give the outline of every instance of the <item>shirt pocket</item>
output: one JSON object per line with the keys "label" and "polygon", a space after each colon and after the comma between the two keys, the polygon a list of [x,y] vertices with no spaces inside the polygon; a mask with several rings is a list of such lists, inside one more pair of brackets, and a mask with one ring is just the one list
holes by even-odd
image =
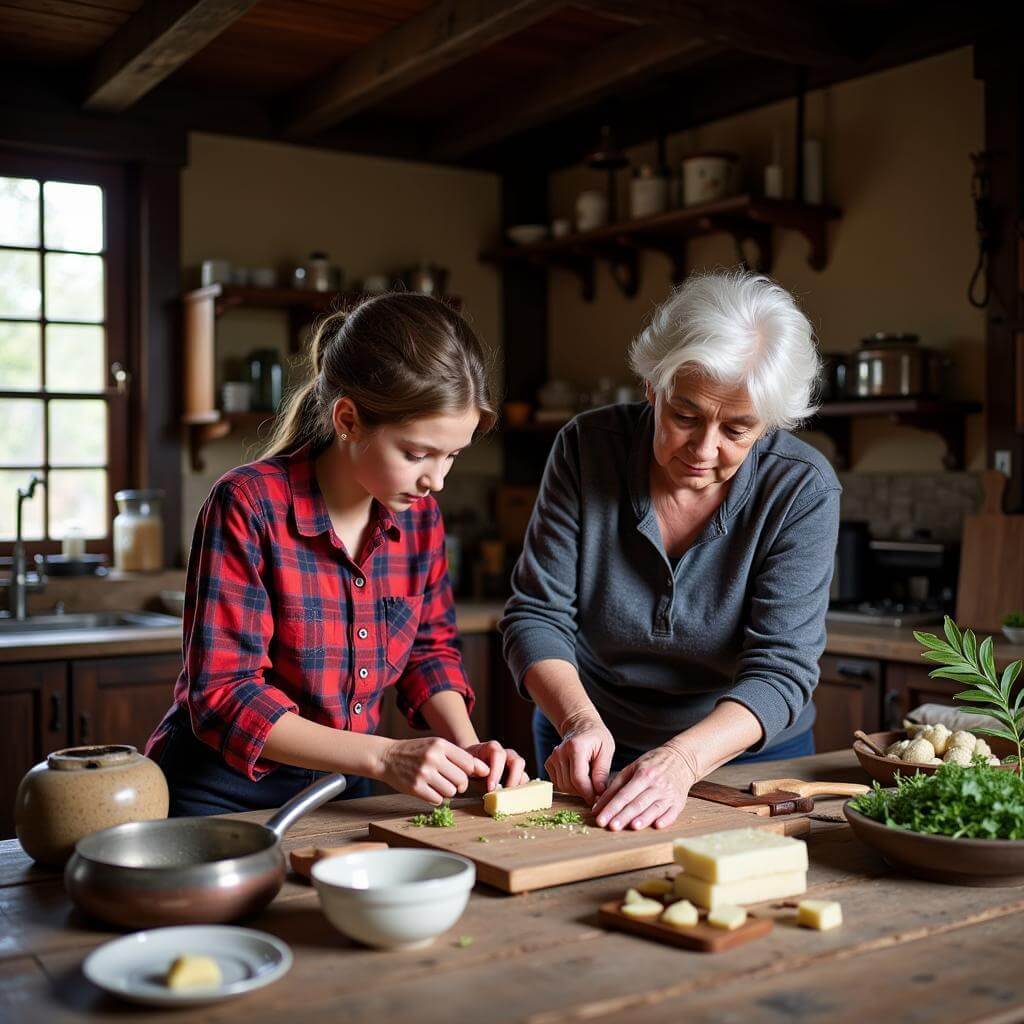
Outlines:
{"label": "shirt pocket", "polygon": [[394,671],[401,671],[408,661],[419,626],[424,595],[410,595],[408,596],[386,596],[381,599],[384,611],[385,645],[385,656],[388,664]]}

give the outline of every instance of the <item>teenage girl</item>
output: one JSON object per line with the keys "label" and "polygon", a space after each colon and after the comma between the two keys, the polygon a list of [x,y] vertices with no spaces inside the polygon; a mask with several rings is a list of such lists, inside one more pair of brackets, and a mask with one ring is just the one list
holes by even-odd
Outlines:
{"label": "teenage girl", "polygon": [[[464,319],[438,300],[409,292],[371,298],[349,313],[326,317],[312,342],[313,378],[290,397],[263,459],[230,471],[216,483],[198,515],[189,561],[183,629],[184,668],[175,686],[173,705],[149,740],[146,752],[160,764],[169,781],[172,815],[221,813],[279,806],[326,771],[351,775],[345,798],[368,795],[370,778],[434,804],[465,791],[471,776],[486,778],[487,789],[523,782],[525,762],[515,751],[479,739],[469,718],[474,698],[459,655],[440,511],[434,498],[459,452],[495,422],[481,345]],[[426,738],[398,740],[376,734],[384,690],[392,685],[411,725],[434,733]]]}

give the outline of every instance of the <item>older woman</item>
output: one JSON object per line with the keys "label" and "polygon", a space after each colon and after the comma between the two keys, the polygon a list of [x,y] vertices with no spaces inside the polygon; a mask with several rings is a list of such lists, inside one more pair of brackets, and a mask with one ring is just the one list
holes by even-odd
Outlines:
{"label": "older woman", "polygon": [[646,382],[646,402],[601,408],[578,416],[561,431],[552,449],[501,628],[507,660],[522,694],[535,702],[534,733],[538,760],[560,790],[575,792],[594,807],[598,824],[612,829],[668,826],[678,817],[692,784],[729,760],[771,760],[813,752],[813,703],[838,527],[840,485],[826,459],[787,431],[813,412],[813,394],[820,364],[809,322],[787,291],[763,276],[736,272],[693,276],[662,306],[630,349],[631,366]]}

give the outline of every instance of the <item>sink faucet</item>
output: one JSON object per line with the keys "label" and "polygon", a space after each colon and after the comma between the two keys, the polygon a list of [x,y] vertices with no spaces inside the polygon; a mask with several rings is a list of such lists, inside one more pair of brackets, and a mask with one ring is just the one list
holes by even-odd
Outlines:
{"label": "sink faucet", "polygon": [[40,477],[33,475],[27,487],[19,487],[17,491],[16,522],[16,538],[13,550],[11,572],[8,593],[8,616],[20,620],[27,619],[27,593],[42,591],[46,586],[45,565],[45,558],[37,554],[35,558],[36,570],[34,577],[30,579],[26,567],[26,561],[22,533],[22,506],[24,501],[33,497],[36,487],[46,485]]}

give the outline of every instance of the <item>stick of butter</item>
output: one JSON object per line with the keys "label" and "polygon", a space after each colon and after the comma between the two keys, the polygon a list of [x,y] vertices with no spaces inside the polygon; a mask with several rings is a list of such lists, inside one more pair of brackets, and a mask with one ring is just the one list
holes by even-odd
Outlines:
{"label": "stick of butter", "polygon": [[216,961],[211,957],[200,954],[182,954],[174,960],[169,969],[165,980],[168,987],[172,989],[185,989],[211,987],[216,987],[222,985],[222,973]]}
{"label": "stick of butter", "polygon": [[800,901],[797,908],[797,923],[802,926],[819,930],[827,930],[840,926],[842,922],[842,912],[840,903],[836,901],[813,899]]}
{"label": "stick of butter", "polygon": [[806,871],[795,871],[730,882],[712,883],[685,873],[676,876],[674,884],[675,894],[706,908],[711,909],[725,905],[743,905],[802,894],[806,891]]}
{"label": "stick of butter", "polygon": [[742,907],[723,905],[711,911],[708,916],[708,923],[715,927],[727,930],[734,930],[746,923],[747,913]]}
{"label": "stick of butter", "polygon": [[550,781],[540,780],[533,780],[520,786],[500,789],[485,794],[483,798],[484,809],[491,817],[500,814],[516,814],[540,810],[551,809],[553,800],[553,785]]}
{"label": "stick of butter", "polygon": [[746,828],[677,839],[673,845],[674,860],[689,874],[716,883],[736,881],[770,875],[808,870],[807,845],[801,840],[753,828]]}

